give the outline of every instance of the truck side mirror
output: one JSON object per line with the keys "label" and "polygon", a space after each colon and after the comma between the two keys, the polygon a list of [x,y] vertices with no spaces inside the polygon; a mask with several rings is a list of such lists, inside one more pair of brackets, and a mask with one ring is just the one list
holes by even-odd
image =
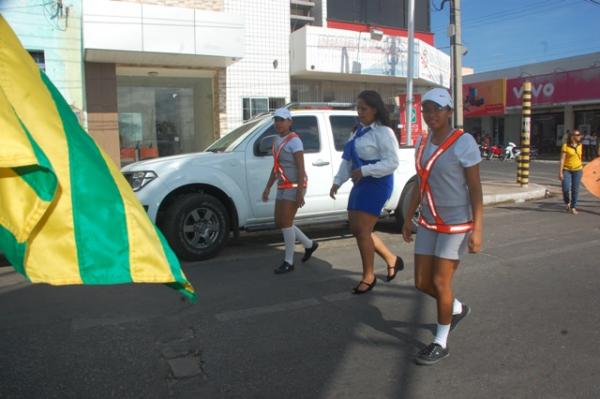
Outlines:
{"label": "truck side mirror", "polygon": [[270,154],[270,153],[272,149],[273,143],[276,136],[274,135],[270,135],[260,139],[258,146],[257,153],[258,156],[262,156]]}

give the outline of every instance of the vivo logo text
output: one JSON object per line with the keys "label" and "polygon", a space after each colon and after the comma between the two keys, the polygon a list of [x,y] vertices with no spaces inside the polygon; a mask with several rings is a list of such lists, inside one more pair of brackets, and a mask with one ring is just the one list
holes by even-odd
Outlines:
{"label": "vivo logo text", "polygon": [[[554,84],[551,82],[543,84],[539,84],[532,86],[532,96],[535,98],[539,97],[540,93],[547,97],[551,97],[554,94],[555,88]],[[518,87],[513,87],[513,92],[516,98],[518,99],[522,98],[523,92],[523,86]]]}

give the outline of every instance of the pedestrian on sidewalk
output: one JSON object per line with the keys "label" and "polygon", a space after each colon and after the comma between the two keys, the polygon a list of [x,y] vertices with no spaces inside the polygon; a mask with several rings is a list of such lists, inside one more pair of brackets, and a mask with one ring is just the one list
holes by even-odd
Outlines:
{"label": "pedestrian on sidewalk", "polygon": [[418,290],[433,297],[437,304],[437,330],[433,342],[418,353],[415,360],[418,364],[431,365],[448,356],[447,340],[449,332],[470,313],[470,308],[455,297],[452,286],[453,276],[467,247],[470,253],[477,253],[481,249],[483,225],[483,203],[479,169],[481,158],[477,145],[470,134],[466,134],[450,125],[452,115],[453,101],[447,90],[436,87],[425,94],[422,101],[422,113],[431,133],[417,141],[417,152],[415,156],[418,178],[418,184],[413,193],[402,231],[405,242],[412,242],[412,222],[410,217],[420,208],[415,247],[415,285]]}
{"label": "pedestrian on sidewalk", "polygon": [[583,150],[581,142],[582,136],[579,130],[575,130],[567,136],[567,143],[562,145],[559,174],[559,178],[562,184],[563,198],[566,207],[566,211],[577,215],[577,204],[579,188],[582,176],[583,163],[582,158]]}
{"label": "pedestrian on sidewalk", "polygon": [[393,192],[393,174],[399,163],[398,152],[398,143],[390,125],[389,116],[381,96],[375,91],[366,90],[359,94],[357,100],[357,108],[359,123],[344,147],[341,163],[330,190],[330,196],[334,199],[340,186],[351,178],[354,184],[349,196],[347,208],[350,227],[358,246],[362,263],[362,279],[352,291],[355,294],[363,294],[368,292],[375,286],[377,281],[374,271],[374,254],[376,253],[386,262],[387,268],[386,280],[391,281],[404,266],[402,258],[394,254],[374,232],[374,227],[380,216],[384,205]]}
{"label": "pedestrian on sidewalk", "polygon": [[590,148],[591,142],[591,135],[589,131],[583,135],[581,142],[583,146],[583,161],[588,161],[590,160],[591,152],[591,146]]}
{"label": "pedestrian on sidewalk", "polygon": [[272,149],[274,160],[274,165],[270,176],[262,195],[262,201],[268,201],[270,191],[273,184],[278,180],[274,214],[276,226],[282,230],[285,246],[284,262],[274,270],[275,275],[294,271],[294,248],[297,239],[303,244],[305,251],[302,262],[307,261],[318,247],[318,243],[308,238],[298,227],[293,224],[297,210],[304,205],[304,196],[307,185],[307,181],[304,164],[303,143],[297,134],[291,131],[292,123],[292,116],[289,110],[285,108],[275,110],[273,118],[275,129],[278,134],[275,138]]}
{"label": "pedestrian on sidewalk", "polygon": [[591,148],[591,156],[590,161],[595,159],[598,155],[598,132],[596,131],[592,133],[591,138],[590,144]]}

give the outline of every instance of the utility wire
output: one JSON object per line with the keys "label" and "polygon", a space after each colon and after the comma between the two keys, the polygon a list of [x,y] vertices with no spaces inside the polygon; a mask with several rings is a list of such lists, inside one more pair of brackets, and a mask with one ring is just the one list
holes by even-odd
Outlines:
{"label": "utility wire", "polygon": [[[539,16],[568,6],[572,6],[572,4],[565,0],[545,0],[540,2],[530,4],[526,6],[522,7],[517,10],[506,10],[500,11],[474,18],[463,18],[462,25],[463,30],[467,30],[497,22],[516,19],[534,15]],[[436,32],[441,32],[444,27]]]}
{"label": "utility wire", "polygon": [[451,0],[442,0],[439,7],[438,7],[435,5],[434,0],[431,0],[432,7],[437,11],[442,11],[444,8],[445,3],[446,3]]}

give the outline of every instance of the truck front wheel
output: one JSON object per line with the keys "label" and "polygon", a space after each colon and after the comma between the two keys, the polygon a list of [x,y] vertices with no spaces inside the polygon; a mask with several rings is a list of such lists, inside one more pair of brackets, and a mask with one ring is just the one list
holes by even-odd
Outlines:
{"label": "truck front wheel", "polygon": [[230,226],[228,213],[225,207],[218,199],[211,195],[203,193],[185,194],[173,202],[166,212],[161,228],[167,240],[180,259],[191,261],[205,260],[215,256],[224,246],[228,238]]}

